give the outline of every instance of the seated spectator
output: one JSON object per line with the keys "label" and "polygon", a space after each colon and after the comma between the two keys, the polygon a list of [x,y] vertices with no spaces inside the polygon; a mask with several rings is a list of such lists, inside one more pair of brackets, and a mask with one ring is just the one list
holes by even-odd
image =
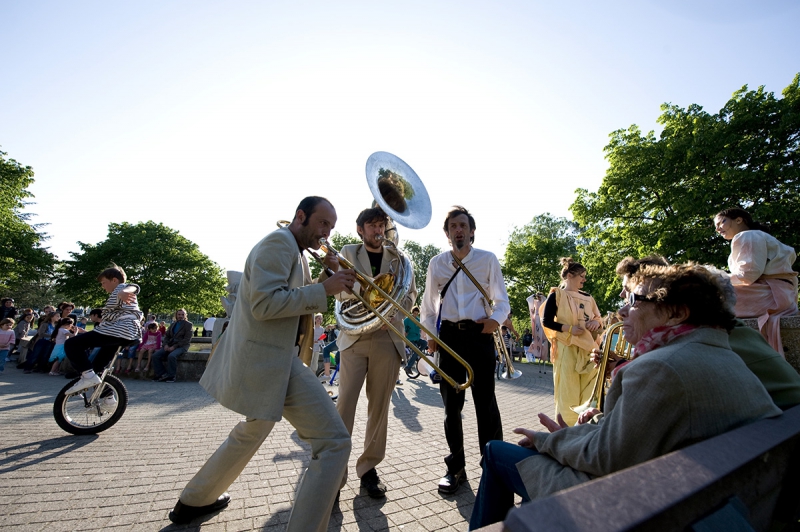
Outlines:
{"label": "seated spectator", "polygon": [[[177,367],[177,357],[182,354],[188,351],[191,342],[193,330],[192,323],[188,321],[186,309],[178,309],[175,314],[174,321],[167,330],[164,336],[162,348],[156,351],[152,356],[154,372],[154,381],[171,383],[175,382]],[[167,362],[167,368],[165,369],[164,364],[165,358]]]}
{"label": "seated spectator", "polygon": [[15,339],[14,350],[9,354],[13,355],[14,351],[18,352],[20,341],[27,336],[31,328],[33,322],[34,314],[32,309],[28,308],[23,310],[21,318],[14,329]]}
{"label": "seated spectator", "polygon": [[11,330],[15,323],[12,318],[4,318],[0,320],[0,375],[4,374],[4,370],[6,359],[10,351],[14,344],[14,332]]}
{"label": "seated spectator", "polygon": [[65,301],[60,303],[57,308],[58,312],[59,312],[62,319],[72,317],[71,315],[75,307],[74,303]]}
{"label": "seated spectator", "polygon": [[539,414],[540,421],[553,433],[518,428],[513,431],[523,435],[518,446],[500,441],[488,442],[484,455],[483,472],[470,524],[472,530],[504,519],[517,493],[526,501],[546,496],[558,491],[638,464],[760,419],[781,415],[764,387],[736,353],[730,350],[727,332],[734,327],[734,317],[725,304],[724,289],[715,276],[703,267],[689,264],[663,267],[642,267],[627,280],[628,300],[619,312],[625,336],[636,347],[632,361],[618,366],[606,400],[605,415],[596,423],[561,428],[544,414]]}
{"label": "seated spectator", "polygon": [[[784,410],[800,404],[800,375],[777,351],[772,348],[758,331],[748,326],[740,319],[736,319],[734,327],[729,334],[730,349],[738,355],[761,382],[777,406]],[[665,266],[669,263],[662,257],[653,255],[637,260],[627,256],[617,265],[616,272],[623,280],[623,288],[620,296],[624,301],[629,296],[624,285],[630,276],[644,266],[649,265]],[[709,271],[717,276],[717,280],[721,285],[726,307],[733,314],[736,303],[736,292],[727,273],[713,267],[705,266]],[[612,369],[617,361],[610,359],[609,365]]]}
{"label": "seated spectator", "polygon": [[160,321],[159,324],[159,332],[163,333],[162,334],[162,336],[166,334],[167,328],[165,321]]}
{"label": "seated spectator", "polygon": [[782,243],[768,233],[766,227],[754,221],[748,212],[738,207],[721,211],[714,218],[716,231],[726,240],[731,241],[731,252],[728,259],[731,280],[736,292],[735,315],[740,318],[757,318],[759,329],[772,347],[782,355],[784,354],[780,333],[780,317],[798,314],[798,273],[791,269],[796,259],[795,249]]}
{"label": "seated spectator", "polygon": [[60,314],[56,311],[51,312],[42,320],[37,332],[36,336],[29,341],[29,346],[24,363],[17,366],[23,368],[25,373],[32,373],[33,371],[45,373],[49,372],[50,367],[48,361],[54,345],[51,339],[52,334],[56,329],[56,325],[60,319]]}
{"label": "seated spectator", "polygon": [[[144,372],[145,374],[149,371],[150,363],[155,352],[161,349],[162,335],[158,328],[157,322],[153,321],[147,326],[140,345],[138,347],[138,353],[137,364],[135,369],[135,373]],[[143,357],[147,353],[147,362],[144,368],[141,368],[141,364]]]}
{"label": "seated spectator", "polygon": [[11,298],[2,298],[2,304],[0,307],[0,319],[10,318],[15,320],[17,311],[14,305],[14,300]]}

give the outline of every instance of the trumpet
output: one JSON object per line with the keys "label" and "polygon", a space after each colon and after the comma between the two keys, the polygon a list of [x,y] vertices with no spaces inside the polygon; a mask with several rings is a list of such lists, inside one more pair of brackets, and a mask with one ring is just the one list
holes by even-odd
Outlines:
{"label": "trumpet", "polygon": [[521,371],[514,368],[511,354],[508,351],[498,328],[494,331],[493,336],[496,350],[504,362],[506,369],[501,376],[504,379],[509,379],[509,380],[518,378],[522,375]]}
{"label": "trumpet", "polygon": [[[365,287],[365,295],[354,289],[353,294],[365,308],[369,310],[405,343],[408,347],[440,374],[442,378],[458,391],[463,391],[471,385],[475,375],[469,364],[423,325],[408,311],[398,302],[394,299],[380,286],[371,279],[357,270],[355,266],[330,245],[326,239],[323,238],[319,240],[321,252],[334,254],[340,265],[345,268],[354,270],[358,281]],[[424,353],[412,342],[406,338],[404,332],[397,329],[385,315],[374,308],[368,300],[377,301],[385,301],[398,311],[402,313],[420,328],[430,339],[434,340],[439,347],[447,352],[460,364],[465,367],[467,374],[466,382],[459,384],[451,377],[445,373]],[[325,265],[322,258],[312,250],[307,250],[316,260],[322,264],[328,275],[334,275],[333,271]]]}
{"label": "trumpet", "polygon": [[[619,322],[610,326],[606,331],[605,340],[603,344],[601,361],[591,396],[586,402],[580,405],[570,407],[570,409],[579,414],[587,410],[594,408],[602,410],[606,387],[605,373],[610,353],[613,351],[619,356],[626,359],[630,357],[632,346],[625,339],[622,333],[623,322]],[[619,335],[614,345],[614,334]]]}

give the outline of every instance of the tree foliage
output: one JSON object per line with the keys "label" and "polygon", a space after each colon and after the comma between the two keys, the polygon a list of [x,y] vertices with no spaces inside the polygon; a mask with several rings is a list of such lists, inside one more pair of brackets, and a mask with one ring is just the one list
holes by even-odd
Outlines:
{"label": "tree foliage", "polygon": [[443,251],[439,248],[431,244],[424,246],[414,241],[408,240],[402,245],[402,250],[408,257],[413,266],[416,286],[418,294],[416,304],[420,304],[424,295],[427,276],[427,269],[431,259]]}
{"label": "tree foliage", "polygon": [[200,251],[197,245],[163,224],[148,221],[135,224],[125,223],[110,223],[107,240],[96,244],[77,243],[82,251],[70,253],[72,260],[65,261],[63,273],[58,282],[59,289],[70,296],[76,304],[95,307],[103,305],[107,297],[96,279],[99,273],[113,263],[122,267],[126,273],[129,281],[140,285],[139,304],[143,311],[171,313],[178,308],[186,308],[189,312],[207,315],[217,314],[223,310],[219,298],[227,293],[224,289],[226,282],[221,268]]}
{"label": "tree foliage", "polygon": [[[548,293],[550,288],[559,285],[561,266],[558,260],[562,257],[571,257],[578,261],[577,250],[578,233],[576,224],[564,218],[554,217],[546,213],[535,217],[522,228],[515,228],[509,238],[504,256],[502,269],[513,314],[512,322],[520,333],[530,327],[527,297],[537,292]],[[591,289],[588,283],[585,289]]]}
{"label": "tree foliage", "polygon": [[63,263],[58,263],[53,270],[28,277],[15,285],[13,292],[16,308],[21,309],[25,308],[42,309],[48,305],[55,305],[62,301],[68,300],[67,295],[61,292],[57,284],[58,272],[63,269]]}
{"label": "tree foliage", "polygon": [[6,159],[7,153],[0,151],[0,247],[3,251],[0,255],[0,291],[5,292],[11,291],[15,293],[22,284],[50,273],[56,261],[54,256],[42,246],[47,237],[41,230],[42,225],[30,225],[30,214],[20,212],[29,203],[25,200],[34,196],[27,190],[34,182],[34,172],[30,166],[23,166],[13,159]]}
{"label": "tree foliage", "polygon": [[611,305],[618,291],[614,265],[627,254],[636,257],[657,253],[672,261],[696,261],[725,267],[730,244],[715,235],[712,223],[713,215],[725,208],[739,206],[749,211],[755,220],[770,223],[775,237],[796,249],[800,247],[800,150],[800,77],[799,73],[779,98],[762,87],[751,91],[745,86],[738,90],[718,113],[710,114],[694,103],[685,109],[672,104],[664,104],[658,122],[664,129],[658,137],[651,131],[644,136],[636,125],[613,132],[605,150],[610,166],[597,193],[581,189],[571,209],[575,219],[585,230],[579,250],[587,267],[600,283],[600,293],[595,296],[602,308]]}

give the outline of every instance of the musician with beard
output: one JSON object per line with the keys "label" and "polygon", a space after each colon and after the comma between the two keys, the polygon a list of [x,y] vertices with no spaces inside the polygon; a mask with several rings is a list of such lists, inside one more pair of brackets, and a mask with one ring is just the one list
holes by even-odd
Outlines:
{"label": "musician with beard", "polygon": [[[378,476],[376,466],[385,458],[388,424],[388,413],[391,399],[401,362],[405,356],[405,345],[402,339],[384,325],[375,331],[359,335],[352,334],[347,330],[342,330],[337,342],[340,353],[340,382],[337,409],[348,431],[352,436],[356,409],[361,390],[366,379],[367,418],[363,452],[356,461],[356,472],[360,480],[360,484],[372,498],[384,498],[387,487]],[[380,207],[362,210],[356,221],[357,231],[363,243],[344,246],[340,254],[353,264],[356,269],[372,278],[391,272],[396,274],[400,259],[395,248],[382,245],[389,218]],[[411,285],[400,303],[407,310],[412,309],[417,293],[412,274]],[[399,330],[403,331],[403,315],[398,311],[392,319],[392,324]],[[341,486],[346,485],[346,471]]]}
{"label": "musician with beard", "polygon": [[[474,378],[471,388],[477,418],[480,453],[490,440],[503,440],[503,432],[494,387],[495,351],[493,333],[507,318],[510,308],[499,261],[493,253],[472,247],[476,225],[473,217],[464,207],[456,206],[447,215],[443,228],[452,249],[434,257],[429,263],[422,307],[422,323],[428,330],[435,331],[440,320],[439,338],[472,367]],[[465,458],[461,414],[466,396],[444,381],[439,385],[445,409],[445,433],[450,453],[445,459],[447,473],[439,482],[438,491],[445,494],[454,493],[465,479]],[[466,369],[443,349],[440,353],[440,369],[458,382],[466,382]],[[494,305],[491,310],[479,289],[454,261],[453,254],[457,257],[481,285]],[[429,351],[434,352],[437,348],[435,340],[429,340]]]}

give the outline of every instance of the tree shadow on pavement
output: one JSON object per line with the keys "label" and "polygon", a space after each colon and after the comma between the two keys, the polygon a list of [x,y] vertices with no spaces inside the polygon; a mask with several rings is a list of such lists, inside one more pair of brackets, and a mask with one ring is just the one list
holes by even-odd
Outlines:
{"label": "tree shadow on pavement", "polygon": [[0,474],[9,472],[35,464],[40,464],[45,461],[61,457],[66,453],[82,448],[97,439],[98,435],[89,435],[85,436],[66,436],[35,442],[27,443],[0,449],[0,470]]}

